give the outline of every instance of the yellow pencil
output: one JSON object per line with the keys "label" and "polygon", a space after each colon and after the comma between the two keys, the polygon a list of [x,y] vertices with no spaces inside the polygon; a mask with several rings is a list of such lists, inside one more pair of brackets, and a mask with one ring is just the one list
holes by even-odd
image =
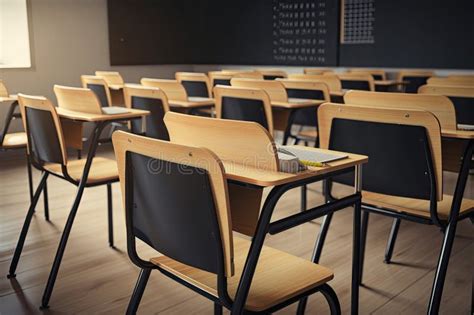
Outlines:
{"label": "yellow pencil", "polygon": [[326,163],[310,161],[304,160],[300,160],[301,163],[307,166],[318,167],[322,167],[326,166]]}

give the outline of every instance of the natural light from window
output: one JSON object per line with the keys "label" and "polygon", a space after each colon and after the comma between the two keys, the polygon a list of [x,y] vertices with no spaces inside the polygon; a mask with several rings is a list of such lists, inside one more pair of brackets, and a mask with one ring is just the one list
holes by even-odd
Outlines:
{"label": "natural light from window", "polygon": [[0,0],[0,68],[27,68],[31,67],[31,63],[29,37],[27,7],[26,0]]}

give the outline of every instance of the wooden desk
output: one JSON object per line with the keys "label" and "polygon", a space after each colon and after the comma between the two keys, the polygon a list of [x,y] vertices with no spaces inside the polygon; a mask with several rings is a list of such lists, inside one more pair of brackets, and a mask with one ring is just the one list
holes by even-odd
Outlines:
{"label": "wooden desk", "polygon": [[459,172],[462,165],[462,160],[471,158],[467,156],[465,150],[469,143],[474,142],[474,130],[459,130],[441,129],[442,141],[442,148],[443,170],[454,172]]}
{"label": "wooden desk", "polygon": [[67,243],[77,212],[89,175],[89,174],[99,141],[100,135],[106,126],[113,122],[140,118],[149,114],[149,112],[141,110],[131,109],[129,113],[115,115],[95,114],[71,111],[60,108],[56,108],[58,114],[62,120],[80,123],[89,122],[94,122],[94,127],[90,137],[91,143],[74,202],[67,219],[56,254],[44,293],[42,300],[42,305],[48,305],[59,270],[62,259]]}
{"label": "wooden desk", "polygon": [[[262,210],[258,213],[259,207],[255,213],[248,213],[249,206],[239,208],[231,207],[233,224],[235,216],[248,222],[239,222],[244,224],[253,231],[252,245],[246,260],[246,266],[252,266],[245,269],[241,278],[251,279],[253,275],[252,271],[257,264],[259,255],[267,233],[277,234],[330,213],[349,207],[354,206],[351,295],[351,304],[352,314],[356,314],[358,310],[360,261],[360,247],[361,196],[362,164],[368,163],[368,157],[354,154],[348,154],[349,158],[329,163],[326,167],[311,167],[306,171],[295,174],[291,174],[258,169],[235,163],[223,162],[226,174],[229,181],[230,199],[241,197],[236,195],[237,190],[232,190],[231,187],[240,187],[235,184],[243,185],[241,190],[248,189],[248,185],[262,189],[266,187],[273,187],[266,199]],[[275,207],[281,196],[289,190],[329,178],[340,173],[353,170],[355,167],[355,190],[354,194],[339,200],[334,200],[328,203],[271,222],[272,215]],[[236,301],[247,298],[250,283],[248,287],[240,287],[236,295]],[[302,147],[310,151],[327,151],[322,149]],[[318,244],[322,248],[324,241],[319,239]],[[234,211],[241,211],[245,214],[235,215]]]}
{"label": "wooden desk", "polygon": [[[348,158],[328,163],[328,165],[323,167],[308,167],[308,170],[295,174],[280,172],[269,171],[245,166],[241,164],[223,161],[223,163],[226,173],[228,179],[252,185],[263,187],[271,187],[290,183],[295,181],[302,180],[334,172],[368,162],[368,157],[355,154],[348,154]],[[337,152],[316,148],[297,146],[300,148],[304,148],[310,151],[321,152]]]}
{"label": "wooden desk", "polygon": [[410,83],[408,81],[398,80],[375,80],[374,82],[376,91],[384,92],[393,91],[398,91],[399,87],[402,87]]}
{"label": "wooden desk", "polygon": [[294,119],[296,112],[301,109],[309,108],[313,107],[315,110],[315,116],[317,107],[325,102],[324,100],[316,100],[294,99],[290,98],[287,102],[271,102],[272,107],[272,111],[273,121],[274,130],[279,130],[284,131],[283,144],[286,144],[291,133],[291,129]]}
{"label": "wooden desk", "polygon": [[201,109],[210,108],[215,105],[215,100],[211,98],[192,97],[188,97],[188,101],[176,100],[168,100],[169,105],[172,110],[189,114],[193,114],[196,110]]}
{"label": "wooden desk", "polygon": [[142,117],[148,115],[149,113],[148,111],[136,109],[127,109],[130,111],[126,113],[116,114],[96,114],[74,111],[69,110],[62,108],[57,107],[56,110],[58,114],[61,118],[75,121],[84,122],[109,122],[114,121],[129,120]]}

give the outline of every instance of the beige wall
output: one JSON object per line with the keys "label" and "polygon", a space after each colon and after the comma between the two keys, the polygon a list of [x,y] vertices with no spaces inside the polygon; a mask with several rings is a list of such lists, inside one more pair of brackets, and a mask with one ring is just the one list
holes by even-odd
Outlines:
{"label": "beige wall", "polygon": [[[140,77],[172,78],[176,71],[193,69],[191,65],[133,66],[111,67],[109,63],[107,0],[28,0],[32,68],[26,69],[0,69],[0,79],[5,82],[11,93],[16,93],[20,92],[47,96],[55,101],[54,94],[52,88],[54,84],[80,86],[80,74],[91,74],[96,70],[105,70],[112,69],[120,72],[127,82],[139,82]],[[0,126],[3,126],[3,120],[6,110],[5,106],[0,106]],[[159,40],[153,38],[151,33],[150,40]]]}

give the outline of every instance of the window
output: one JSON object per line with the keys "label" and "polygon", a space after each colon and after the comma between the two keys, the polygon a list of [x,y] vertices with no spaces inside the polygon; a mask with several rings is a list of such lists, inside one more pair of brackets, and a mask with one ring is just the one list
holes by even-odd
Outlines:
{"label": "window", "polygon": [[27,7],[26,0],[0,0],[0,68],[26,68],[31,67],[31,63],[29,37]]}

